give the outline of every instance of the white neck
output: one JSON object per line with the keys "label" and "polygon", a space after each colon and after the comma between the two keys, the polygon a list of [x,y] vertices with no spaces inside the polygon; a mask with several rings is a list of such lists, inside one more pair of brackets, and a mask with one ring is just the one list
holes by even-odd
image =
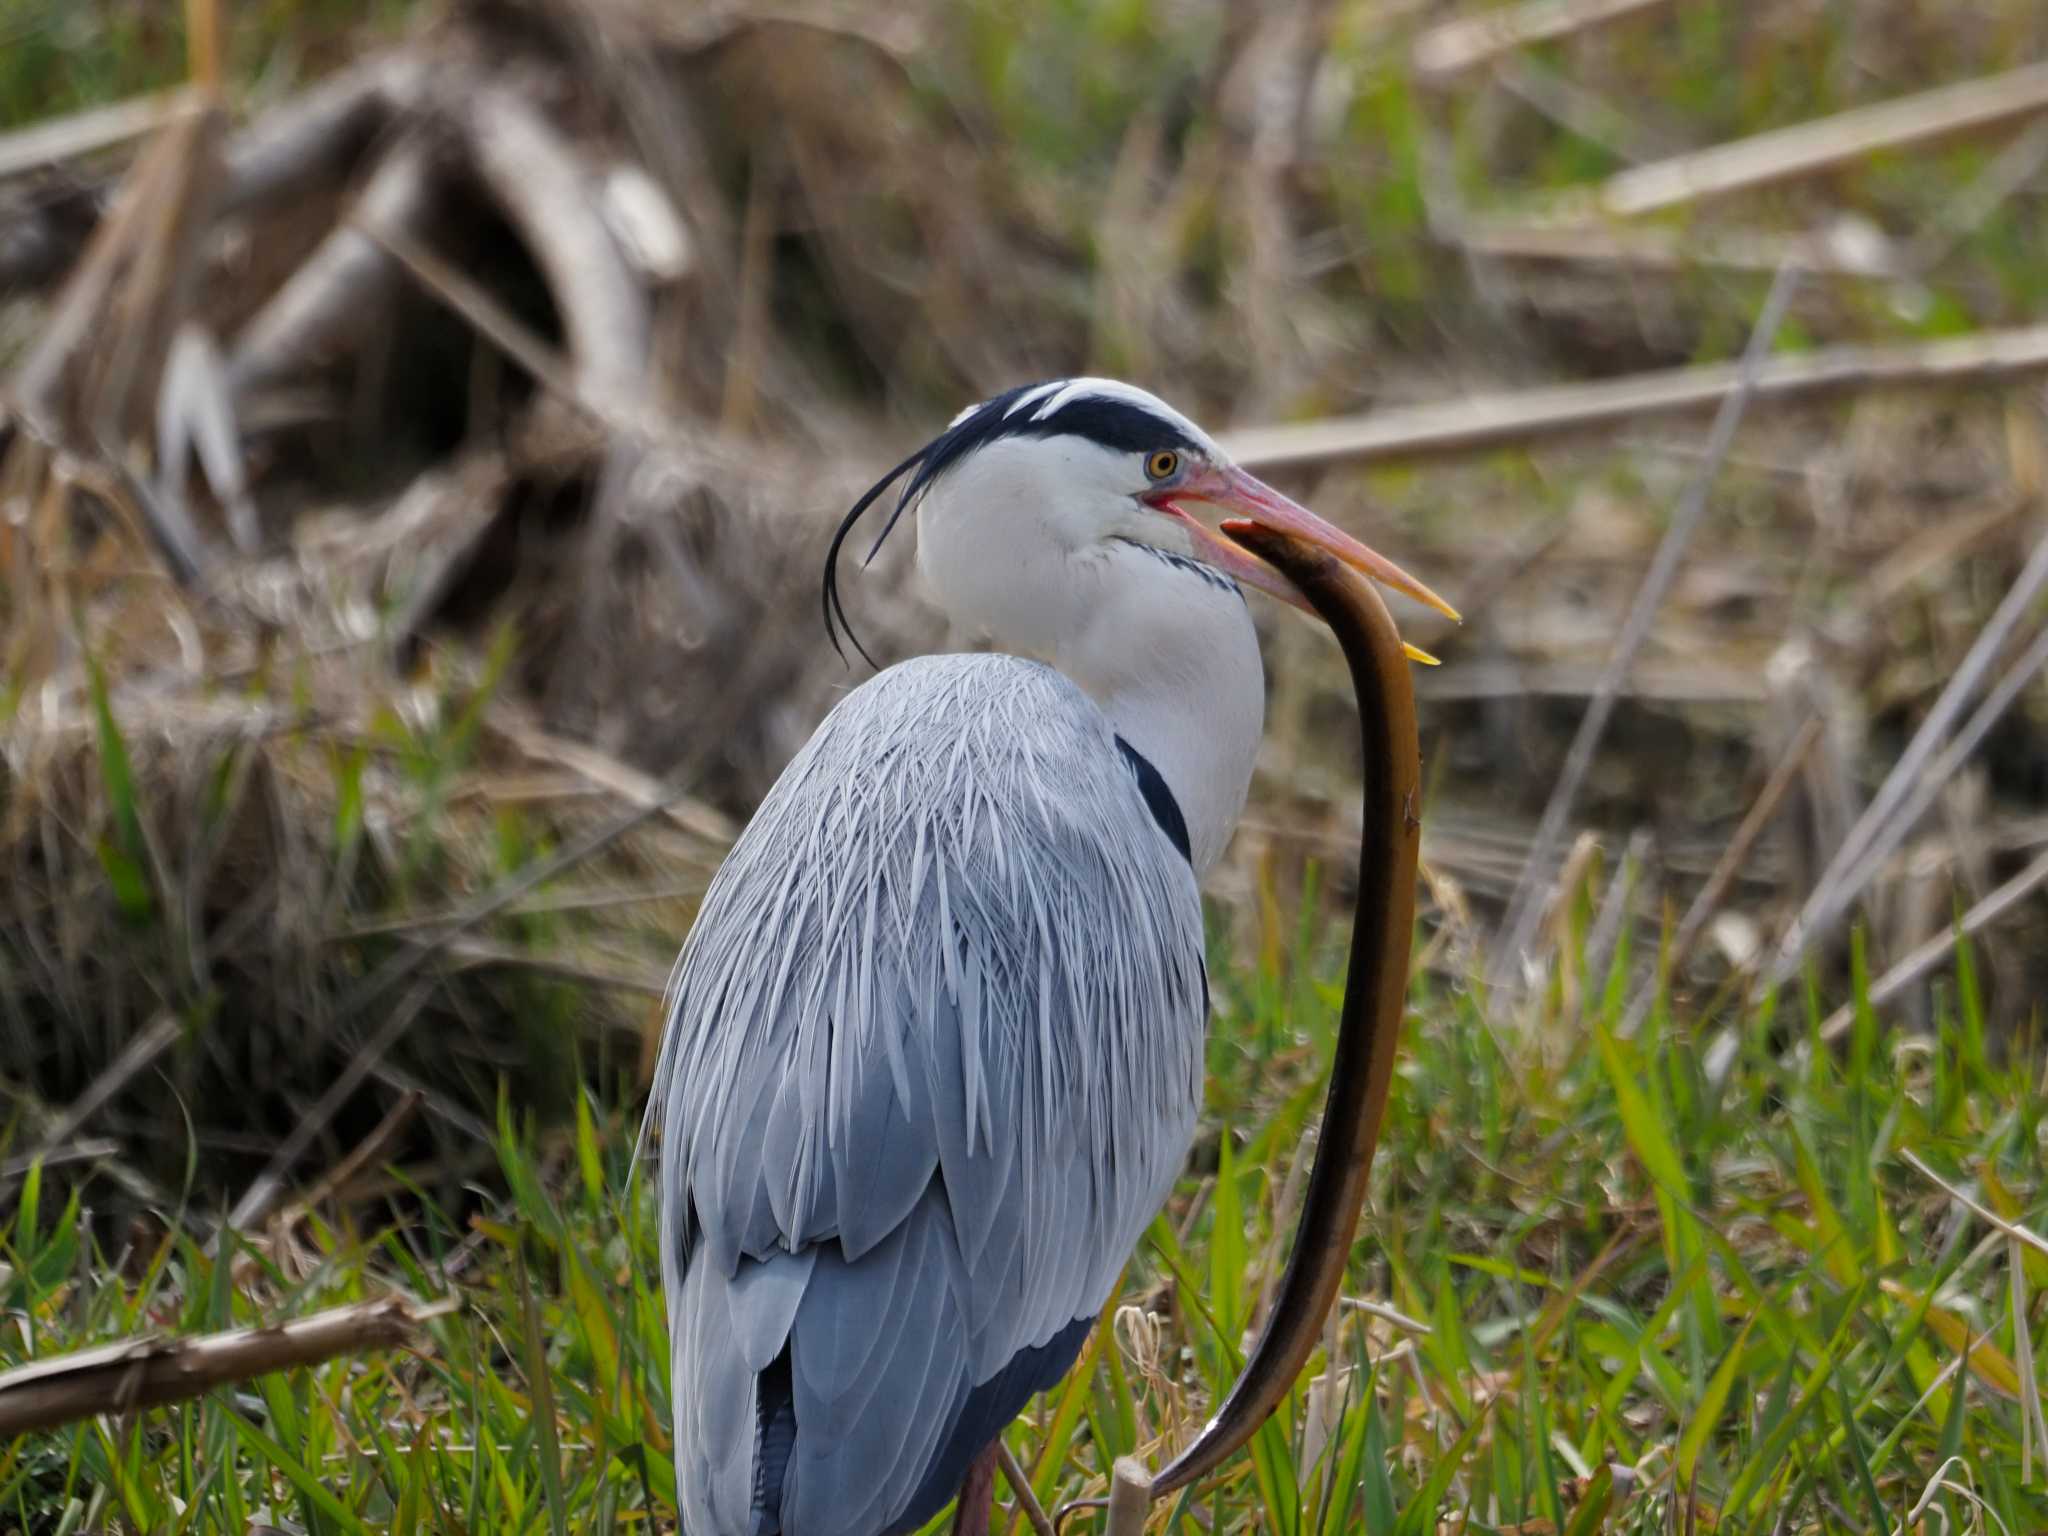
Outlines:
{"label": "white neck", "polygon": [[1264,702],[1263,670],[1256,635],[1243,595],[1194,572],[1167,564],[1149,550],[1111,544],[1099,600],[1085,621],[1050,645],[1047,659],[1095,700],[1119,735],[1155,766],[1177,801],[1187,827],[1196,878],[1204,877],[1227,844],[1244,804],[1262,735]]}
{"label": "white neck", "polygon": [[1157,770],[1174,796],[1188,830],[1191,860],[1200,878],[1222,853],[1244,804],[1264,725],[1263,671],[1255,631],[1242,593],[1207,569],[1111,532],[1121,517],[1134,531],[1171,528],[1157,513],[1139,510],[1123,492],[1085,487],[1118,467],[1115,456],[1076,438],[1004,440],[979,450],[918,507],[918,562],[929,589],[957,626],[987,635],[1002,650],[1051,663],[1093,698],[1118,734]]}

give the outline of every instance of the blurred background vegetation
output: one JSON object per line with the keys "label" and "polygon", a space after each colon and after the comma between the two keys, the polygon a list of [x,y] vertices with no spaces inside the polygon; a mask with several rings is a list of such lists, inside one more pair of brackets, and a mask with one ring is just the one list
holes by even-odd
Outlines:
{"label": "blurred background vegetation", "polygon": [[[592,1236],[622,1219],[623,1149],[669,962],[727,841],[851,673],[815,617],[825,532],[854,495],[964,403],[1025,379],[1097,371],[1144,382],[1229,437],[1249,462],[1458,601],[1463,628],[1416,620],[1429,783],[1414,1069],[1402,1083],[1360,1281],[1440,1325],[1395,1382],[1362,1313],[1324,1379],[1363,1398],[1300,1410],[1211,1523],[1319,1530],[1399,1508],[1410,1529],[1656,1527],[1701,1499],[1747,1529],[1890,1525],[1962,1454],[2012,1530],[2043,1521],[2039,1475],[2005,1474],[2036,1420],[2024,1261],[1978,1243],[1934,1185],[1887,1157],[1917,1145],[2011,1221],[2042,1212],[2037,1000],[2048,977],[2048,703],[2031,653],[2048,429],[2048,13],[2035,0],[989,1],[880,7],[669,0],[229,0],[211,42],[166,0],[5,0],[0,14],[0,1199],[17,1214],[0,1300],[74,1342],[161,1318],[215,1326],[392,1278],[554,1343],[506,1374],[625,1367],[633,1400],[561,1401],[562,1435],[599,1439],[640,1479],[449,1502],[478,1444],[410,1482],[280,1387],[257,1419],[307,1460],[351,1440],[344,1515],[300,1491],[307,1529],[460,1506],[464,1519],[660,1520],[665,1389],[645,1238]],[[1204,1146],[1139,1287],[1220,1381],[1314,1101],[1357,820],[1349,694],[1326,640],[1265,611],[1270,738],[1245,824],[1211,891],[1221,1010]],[[1196,1410],[1153,1342],[1111,1349],[1034,1440],[1049,1498]],[[1802,944],[1781,947],[1956,677],[1966,705],[2003,674],[2011,697]],[[1708,498],[1582,776],[1566,762],[1657,549],[1695,484]],[[894,548],[848,585],[863,639],[882,662],[945,643]],[[40,1529],[118,1460],[113,1436],[0,1459],[0,1492]],[[531,1400],[481,1407],[490,1359],[465,1320],[440,1331],[439,1408],[534,1455]],[[1759,378],[1814,368],[1825,387],[1760,386],[1725,457],[1707,456],[1707,424],[1780,273],[1798,276]],[[311,1182],[333,1214],[216,1284],[198,1214],[253,1232]],[[255,1459],[219,1520],[298,1478],[218,1402],[204,1424]],[[85,1249],[22,1187],[35,1156],[105,1217]],[[131,1524],[192,1495],[173,1456],[125,1492]],[[1991,1339],[1975,1420],[1944,1383],[1966,1335]],[[478,1275],[447,1269],[443,1242],[488,1248]],[[1617,1251],[1611,1286],[1581,1294],[1572,1276]],[[1959,984],[1949,936],[1966,911],[1974,948]]]}

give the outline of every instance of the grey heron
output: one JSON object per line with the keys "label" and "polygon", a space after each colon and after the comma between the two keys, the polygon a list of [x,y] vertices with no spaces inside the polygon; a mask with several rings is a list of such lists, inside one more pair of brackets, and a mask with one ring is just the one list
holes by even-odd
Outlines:
{"label": "grey heron", "polygon": [[[1083,377],[1014,389],[969,409],[859,499],[833,539],[823,590],[828,633],[845,629],[836,576],[839,549],[868,510],[900,484],[874,548],[913,513],[922,582],[956,629],[986,636],[994,651],[905,660],[848,692],[776,781],[713,881],[675,967],[648,1118],[660,1141],[658,1185],[664,1286],[670,1317],[678,1500],[689,1536],[866,1536],[915,1530],[959,1495],[958,1530],[986,1529],[996,1437],[1032,1396],[1063,1376],[1181,1170],[1201,1100],[1208,994],[1199,888],[1241,813],[1263,728],[1263,671],[1244,586],[1308,607],[1303,562],[1316,552],[1450,614],[1448,605],[1389,561],[1235,466],[1202,429],[1147,391]],[[1341,1138],[1328,1118],[1301,1232],[1271,1324],[1230,1402],[1156,1487],[1188,1481],[1240,1444],[1294,1379],[1338,1284],[1363,1188],[1355,1144],[1369,1157],[1400,1009],[1397,994],[1367,1062],[1339,1059],[1330,1099],[1352,1104]],[[1407,844],[1406,867],[1360,871],[1378,905],[1356,923],[1353,966],[1404,969],[1412,910],[1413,807],[1383,783],[1378,823]],[[1187,509],[1202,502],[1247,520],[1219,537]],[[1325,1169],[1338,1139],[1353,1145],[1350,1173]],[[1415,757],[1411,705],[1405,738],[1385,751]],[[1402,648],[1372,598],[1395,667]]]}

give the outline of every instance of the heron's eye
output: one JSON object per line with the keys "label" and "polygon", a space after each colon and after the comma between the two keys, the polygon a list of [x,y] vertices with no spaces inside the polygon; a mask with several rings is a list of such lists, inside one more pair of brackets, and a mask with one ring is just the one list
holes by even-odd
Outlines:
{"label": "heron's eye", "polygon": [[1146,462],[1145,470],[1149,478],[1155,481],[1165,480],[1175,474],[1180,466],[1180,454],[1171,450],[1160,450],[1152,453]]}

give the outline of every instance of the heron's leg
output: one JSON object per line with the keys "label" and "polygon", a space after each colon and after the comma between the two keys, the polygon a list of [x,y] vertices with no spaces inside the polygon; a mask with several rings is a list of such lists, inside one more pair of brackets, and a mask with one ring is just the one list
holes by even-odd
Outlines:
{"label": "heron's leg", "polygon": [[994,1479],[997,1459],[997,1446],[993,1443],[971,1461],[961,1488],[951,1536],[987,1536],[990,1528]]}

